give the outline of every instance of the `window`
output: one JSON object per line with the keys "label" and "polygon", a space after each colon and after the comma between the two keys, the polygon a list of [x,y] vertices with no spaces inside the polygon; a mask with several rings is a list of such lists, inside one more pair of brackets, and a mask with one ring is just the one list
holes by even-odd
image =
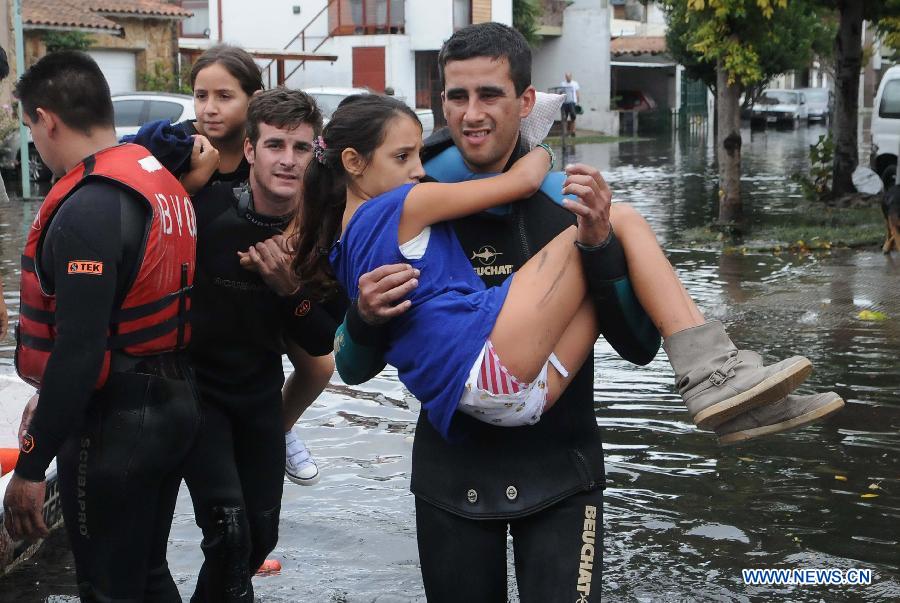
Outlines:
{"label": "window", "polygon": [[453,0],[453,25],[454,31],[458,30],[472,23],[472,0]]}
{"label": "window", "polygon": [[181,36],[186,37],[199,37],[208,38],[210,34],[209,9],[209,0],[180,0],[181,7],[192,12],[193,16],[187,19],[181,20]]}
{"label": "window", "polygon": [[884,88],[882,98],[879,107],[879,117],[886,118],[900,118],[900,80],[896,79],[888,82]]}
{"label": "window", "polygon": [[113,103],[114,111],[114,123],[115,127],[136,127],[142,125],[141,116],[145,100],[118,100]]}
{"label": "window", "polygon": [[335,0],[328,5],[329,13],[329,28],[332,35],[402,34],[405,30],[405,5],[404,0]]}
{"label": "window", "polygon": [[183,110],[183,106],[178,103],[167,101],[150,101],[148,114],[146,122],[151,122],[164,119],[172,123],[180,120]]}

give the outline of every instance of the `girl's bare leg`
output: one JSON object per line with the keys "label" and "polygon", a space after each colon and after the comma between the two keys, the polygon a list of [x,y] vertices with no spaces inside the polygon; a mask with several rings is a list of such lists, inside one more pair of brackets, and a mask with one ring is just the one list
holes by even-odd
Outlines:
{"label": "girl's bare leg", "polygon": [[331,354],[314,358],[297,345],[289,341],[286,346],[289,359],[294,367],[294,371],[286,380],[283,390],[283,408],[284,428],[285,432],[290,431],[302,414],[322,392],[328,384],[330,378],[334,371],[334,360]]}
{"label": "girl's bare leg", "polygon": [[[550,355],[557,346],[585,299],[586,287],[579,252],[575,246],[576,228],[572,226],[558,235],[515,273],[507,297],[489,337],[494,348],[509,372],[524,384],[535,380]],[[596,328],[590,334],[596,339]]]}
{"label": "girl's bare leg", "polygon": [[701,325],[706,321],[684,287],[662,250],[651,227],[637,211],[627,204],[618,203],[611,206],[610,219],[616,234],[624,249],[628,265],[629,278],[640,303],[664,338],[682,330]]}
{"label": "girl's bare leg", "polygon": [[599,333],[596,315],[593,304],[589,298],[585,296],[581,305],[555,348],[554,353],[569,375],[564,378],[551,364],[548,368],[548,392],[544,410],[552,407],[583,365],[595,343]]}

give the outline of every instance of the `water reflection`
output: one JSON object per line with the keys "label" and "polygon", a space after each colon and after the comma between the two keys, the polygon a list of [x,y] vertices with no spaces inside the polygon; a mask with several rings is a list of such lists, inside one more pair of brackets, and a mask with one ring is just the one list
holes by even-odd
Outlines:
{"label": "water reflection", "polygon": [[[877,252],[835,252],[822,255],[721,254],[670,247],[670,258],[706,316],[726,321],[734,340],[772,359],[802,352],[817,367],[803,392],[833,388],[848,402],[845,411],[824,424],[739,448],[719,449],[713,438],[694,429],[671,386],[672,373],[662,353],[647,367],[628,366],[602,341],[596,346],[597,419],[604,429],[609,489],[604,503],[604,601],[873,601],[900,600],[900,398],[900,267]],[[311,489],[286,484],[280,542],[274,554],[284,565],[281,574],[254,580],[259,598],[268,601],[423,601],[418,570],[412,499],[408,491],[411,449],[418,403],[405,394],[391,370],[364,386],[350,388],[336,381],[301,420],[302,435],[322,462],[323,480]],[[600,166],[618,199],[634,203],[653,225],[664,245],[683,229],[707,224],[714,216],[715,172],[709,139],[698,136],[606,145],[578,145],[570,159]],[[807,164],[807,149],[825,129],[806,126],[795,131],[744,132],[744,189],[751,220],[763,213],[783,211],[799,198],[798,188],[785,178]],[[49,594],[72,595],[70,561],[56,538],[38,562],[3,580],[0,599],[41,600]],[[872,586],[816,587],[745,587],[740,568],[873,568],[875,575]],[[186,492],[180,493],[169,558],[183,596],[190,595],[201,555]],[[12,311],[17,304],[13,287],[24,228],[29,223],[35,207],[16,203],[0,209],[0,267]],[[890,320],[870,323],[856,318],[863,308],[884,312]],[[0,351],[1,370],[11,371],[8,341]]]}

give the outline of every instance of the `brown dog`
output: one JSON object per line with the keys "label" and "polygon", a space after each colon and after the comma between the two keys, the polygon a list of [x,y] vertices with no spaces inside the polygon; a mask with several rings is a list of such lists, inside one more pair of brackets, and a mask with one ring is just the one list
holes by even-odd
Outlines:
{"label": "brown dog", "polygon": [[885,217],[887,232],[886,240],[882,248],[883,254],[890,254],[893,249],[900,251],[900,185],[895,185],[888,189],[884,194],[882,198],[882,211]]}

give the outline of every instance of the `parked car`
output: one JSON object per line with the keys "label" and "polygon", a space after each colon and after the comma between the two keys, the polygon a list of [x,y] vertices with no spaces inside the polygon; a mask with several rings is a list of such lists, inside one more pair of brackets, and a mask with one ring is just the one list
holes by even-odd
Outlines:
{"label": "parked car", "polygon": [[[164,119],[174,123],[188,119],[194,119],[195,115],[192,97],[187,95],[155,92],[135,92],[119,94],[112,96],[115,129],[117,138],[136,133],[143,123]],[[26,132],[29,146],[29,172],[32,180],[38,182],[48,181],[53,175],[41,159],[32,141],[30,130]],[[5,152],[11,153],[17,169],[19,158],[19,146],[18,137],[15,137],[14,148],[8,148]]]}
{"label": "parked car", "polygon": [[112,99],[115,117],[115,125],[117,138],[127,135],[135,134],[144,123],[165,119],[173,123],[195,118],[195,111],[192,97],[188,95],[154,92],[133,92],[113,95]]}
{"label": "parked car", "polygon": [[826,88],[805,88],[798,90],[806,97],[807,111],[807,117],[808,121],[820,121],[829,122],[833,107],[833,93]]}
{"label": "parked car", "polygon": [[647,111],[657,109],[657,104],[653,98],[646,92],[635,90],[620,90],[613,93],[614,109],[624,111]]}
{"label": "parked car", "polygon": [[[326,123],[344,98],[356,94],[369,94],[373,92],[366,88],[328,87],[308,87],[304,91],[311,95],[316,101],[325,118]],[[434,116],[431,108],[414,108],[415,112],[422,124],[423,130],[423,138],[430,136],[434,129]]]}
{"label": "parked car", "polygon": [[895,184],[897,171],[898,153],[900,153],[900,66],[894,66],[887,70],[881,80],[875,99],[871,125],[872,143],[870,158],[870,166],[881,178],[886,188]]}
{"label": "parked car", "polygon": [[807,121],[808,115],[806,97],[801,90],[769,89],[764,92],[754,104],[751,114],[751,123],[755,123],[796,126],[802,121]]}

